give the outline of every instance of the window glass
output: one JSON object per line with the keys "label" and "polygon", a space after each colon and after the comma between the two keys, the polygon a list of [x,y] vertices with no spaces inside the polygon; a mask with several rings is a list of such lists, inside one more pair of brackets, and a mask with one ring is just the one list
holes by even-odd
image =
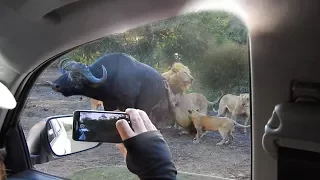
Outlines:
{"label": "window glass", "polygon": [[50,143],[52,142],[55,137],[54,131],[51,125],[51,124],[50,122],[50,127],[48,131],[48,139]]}
{"label": "window glass", "polygon": [[52,120],[51,123],[56,134],[57,136],[59,134],[60,130],[60,126],[57,120]]}
{"label": "window glass", "polygon": [[[117,84],[118,89],[114,89],[110,86],[104,90],[96,90],[97,84],[92,85],[102,77],[103,69],[101,65],[89,66],[113,53],[123,53],[152,68],[162,76],[171,69],[174,63],[180,63],[184,65],[172,70],[170,74],[173,90],[188,97],[191,103],[179,104],[186,108],[192,105],[205,111],[208,116],[215,116],[219,113],[230,118],[234,111],[236,121],[241,124],[246,124],[246,120],[250,120],[249,77],[249,65],[247,28],[238,18],[231,14],[224,12],[196,12],[175,17],[136,28],[123,33],[110,35],[93,43],[84,45],[64,55],[51,64],[38,79],[31,92],[21,117],[21,124],[27,137],[30,128],[42,119],[51,116],[72,114],[76,109],[121,109],[113,96],[108,96],[107,104],[103,104],[95,99],[107,91],[123,97],[127,97],[136,92],[138,83],[142,78],[145,83],[140,92],[145,94],[159,90],[145,90],[152,87],[153,81],[152,76],[144,76],[145,71],[138,70],[129,63],[122,63],[124,57],[119,55],[114,62],[106,66],[108,78],[114,78],[111,82]],[[185,134],[181,133],[184,128],[179,129],[173,125],[174,119],[166,117],[164,112],[161,127],[161,131],[168,144],[178,171],[226,178],[241,179],[251,179],[251,136],[250,127],[245,134],[242,128],[236,128],[233,142],[229,144],[217,145],[222,139],[218,131],[210,131],[202,137],[199,143],[193,142],[194,134]],[[123,158],[114,144],[105,143],[97,148],[46,163],[35,165],[36,170],[60,176],[72,178],[80,176],[84,177],[93,174],[97,177],[85,177],[88,179],[98,179],[107,174],[125,174],[130,172],[122,171],[121,167],[125,166]],[[68,89],[63,89],[67,84],[57,84],[53,87],[46,82],[55,82],[64,72],[67,78],[73,78],[71,85],[78,88],[90,88],[92,98]],[[90,79],[79,71],[71,73],[74,63],[78,67],[85,65],[91,67],[90,71],[96,79]],[[96,173],[87,173],[86,168],[95,168]],[[66,128],[66,135],[71,138],[71,128]],[[133,77],[132,72],[140,74],[139,78]],[[81,78],[90,83],[80,83]],[[54,128],[58,128],[60,124],[53,124]],[[158,97],[152,96],[145,99],[153,99]],[[131,179],[124,175],[124,179]],[[183,113],[188,113],[186,109]]]}

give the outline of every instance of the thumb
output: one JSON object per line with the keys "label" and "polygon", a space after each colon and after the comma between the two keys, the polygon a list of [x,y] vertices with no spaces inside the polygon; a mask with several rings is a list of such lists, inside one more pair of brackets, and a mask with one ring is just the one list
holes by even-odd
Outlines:
{"label": "thumb", "polygon": [[123,144],[122,143],[120,144],[116,144],[116,146],[119,150],[123,156],[125,158],[127,154],[127,151]]}
{"label": "thumb", "polygon": [[116,122],[116,127],[119,133],[121,138],[123,141],[132,137],[136,135],[131,128],[126,120],[122,119]]}

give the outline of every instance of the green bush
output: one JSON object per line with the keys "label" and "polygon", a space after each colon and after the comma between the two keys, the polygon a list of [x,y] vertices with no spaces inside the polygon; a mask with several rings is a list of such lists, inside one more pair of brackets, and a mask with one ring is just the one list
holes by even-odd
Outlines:
{"label": "green bush", "polygon": [[201,60],[190,67],[196,80],[194,85],[192,86],[191,91],[196,92],[200,92],[206,95],[210,99],[216,99],[221,93],[225,94],[229,93],[234,94],[238,94],[244,92],[249,92],[249,76],[248,55],[248,51],[246,46],[245,46],[230,42],[228,42],[207,52]]}

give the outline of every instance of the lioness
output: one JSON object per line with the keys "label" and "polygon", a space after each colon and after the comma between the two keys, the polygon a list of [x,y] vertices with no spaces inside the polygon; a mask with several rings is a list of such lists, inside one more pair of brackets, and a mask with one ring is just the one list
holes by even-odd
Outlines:
{"label": "lioness", "polygon": [[222,137],[222,141],[221,141],[215,145],[218,145],[229,144],[234,138],[233,134],[236,126],[238,127],[247,128],[251,126],[246,126],[242,125],[231,119],[226,117],[223,117],[209,116],[200,112],[196,110],[189,109],[188,112],[191,119],[197,131],[197,133],[194,139],[193,138],[193,143],[199,143],[201,138],[204,134],[204,130],[207,131],[217,131],[217,129]]}
{"label": "lioness", "polygon": [[[222,97],[219,104],[218,115],[219,116],[224,115],[234,120],[236,120],[237,116],[244,116],[245,120],[243,125],[247,125],[250,117],[250,98],[249,93],[242,93],[244,94],[240,94],[239,96],[231,94],[227,94]],[[246,133],[246,129],[244,129],[244,133]]]}
{"label": "lioness", "polygon": [[92,98],[90,98],[91,108],[93,110],[97,110],[100,106],[103,110],[104,109],[103,102]]}
{"label": "lioness", "polygon": [[206,114],[208,113],[208,105],[212,111],[217,112],[213,107],[219,100],[221,98],[219,98],[213,102],[208,101],[206,97],[202,94],[198,93],[188,93],[187,96],[192,100],[194,104],[201,113]]}

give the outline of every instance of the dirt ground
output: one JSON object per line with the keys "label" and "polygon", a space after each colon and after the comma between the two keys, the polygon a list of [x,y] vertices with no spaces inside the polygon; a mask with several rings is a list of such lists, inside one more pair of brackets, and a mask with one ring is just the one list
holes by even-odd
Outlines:
{"label": "dirt ground", "polygon": [[[225,146],[215,146],[216,143],[221,140],[219,133],[215,132],[210,133],[201,140],[200,144],[192,144],[193,137],[189,135],[178,135],[178,130],[174,129],[165,129],[162,132],[170,148],[176,167],[180,171],[203,174],[235,179],[250,179],[251,171],[251,140],[250,135],[246,135],[239,133],[235,133],[235,139],[232,144]],[[45,81],[54,79],[59,76],[59,72],[55,69],[48,69],[39,79],[33,89],[26,104],[25,109],[21,116],[21,124],[27,137],[28,131],[32,126],[43,118],[55,115],[59,115],[72,114],[75,109],[90,109],[90,103],[88,98],[83,98],[80,101],[80,96],[75,96],[67,98],[53,91],[52,89],[45,85]],[[67,177],[80,170],[85,168],[100,167],[106,165],[113,165],[117,166],[125,165],[123,158],[116,148],[114,144],[104,144],[94,149],[55,160],[44,164],[36,165],[36,169],[50,174]]]}

